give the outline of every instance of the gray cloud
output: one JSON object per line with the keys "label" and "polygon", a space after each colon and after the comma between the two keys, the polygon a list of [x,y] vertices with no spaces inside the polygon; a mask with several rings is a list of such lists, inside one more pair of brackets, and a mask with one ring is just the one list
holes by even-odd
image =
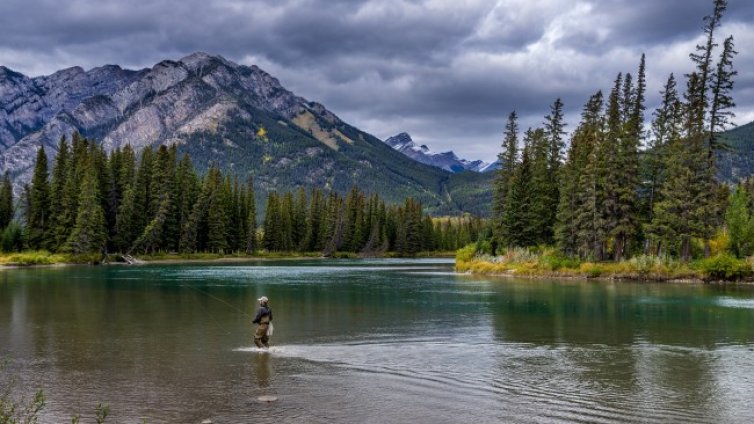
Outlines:
{"label": "gray cloud", "polygon": [[[572,128],[576,125],[582,103],[597,89],[608,90],[617,72],[635,72],[642,51],[647,54],[650,107],[657,103],[659,90],[670,72],[680,76],[692,69],[687,55],[699,40],[703,16],[710,12],[712,0],[501,0],[495,1],[409,0],[175,0],[128,2],[117,0],[5,0],[0,3],[0,64],[34,76],[77,64],[86,68],[114,62],[134,69],[201,50],[245,64],[258,64],[299,95],[321,102],[349,122],[383,138],[404,130],[435,150],[453,150],[467,158],[493,159],[498,151],[506,115],[515,108],[520,114],[522,128],[539,125],[555,97],[564,99]],[[754,119],[754,64],[754,12],[746,0],[731,0],[719,38],[731,33],[736,36],[738,77],[735,94],[740,124]]]}

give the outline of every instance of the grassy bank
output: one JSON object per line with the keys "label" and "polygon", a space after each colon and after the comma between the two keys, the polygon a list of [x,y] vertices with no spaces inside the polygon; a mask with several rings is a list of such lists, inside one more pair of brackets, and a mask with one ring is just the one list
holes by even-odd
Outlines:
{"label": "grassy bank", "polygon": [[710,258],[684,263],[672,258],[642,255],[620,262],[589,262],[560,256],[553,252],[536,253],[523,249],[513,249],[504,255],[496,256],[477,254],[475,246],[471,245],[457,251],[456,257],[456,271],[476,274],[533,277],[586,278],[648,280],[661,281],[684,280],[709,281],[751,281],[754,276],[754,261],[734,258],[726,254],[720,254]]}
{"label": "grassy bank", "polygon": [[[322,252],[272,252],[260,251],[250,255],[238,253],[230,254],[208,253],[159,253],[147,255],[135,255],[137,259],[147,262],[169,262],[173,263],[209,261],[226,261],[264,259],[288,259],[323,258]],[[73,264],[100,264],[106,259],[99,254],[85,255],[77,255],[54,253],[43,251],[25,251],[13,253],[0,253],[0,266],[23,266]],[[328,257],[336,259],[353,259],[367,257],[399,258],[404,257],[392,252],[364,256],[350,252],[337,252]],[[418,258],[443,257],[453,258],[456,252],[421,252],[412,257]],[[106,261],[110,263],[118,263],[119,259],[117,254],[110,254]]]}
{"label": "grassy bank", "polygon": [[45,265],[68,264],[99,264],[102,258],[100,255],[78,255],[51,253],[47,251],[23,251],[25,252],[5,253],[0,254],[0,265],[5,266],[22,266]]}

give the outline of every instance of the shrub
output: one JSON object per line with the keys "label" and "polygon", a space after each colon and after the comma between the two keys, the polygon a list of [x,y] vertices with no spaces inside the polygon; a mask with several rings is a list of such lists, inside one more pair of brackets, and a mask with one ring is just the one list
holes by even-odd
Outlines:
{"label": "shrub", "polygon": [[588,278],[596,278],[601,276],[605,271],[603,267],[599,264],[591,263],[582,263],[579,268],[579,271],[583,274]]}
{"label": "shrub", "polygon": [[718,255],[699,261],[696,267],[712,280],[738,280],[752,275],[752,267],[744,260],[737,259],[728,254],[718,254]]}
{"label": "shrub", "polygon": [[17,252],[22,250],[24,242],[23,235],[23,229],[16,221],[11,221],[2,233],[2,238],[1,243],[3,252]]}
{"label": "shrub", "polygon": [[476,244],[470,244],[456,251],[456,262],[466,262],[471,261],[474,257],[476,253]]}
{"label": "shrub", "polygon": [[561,269],[576,269],[580,267],[580,262],[578,258],[574,258],[561,256],[557,255],[545,255],[539,258],[539,263],[540,267],[551,271],[555,271]]}

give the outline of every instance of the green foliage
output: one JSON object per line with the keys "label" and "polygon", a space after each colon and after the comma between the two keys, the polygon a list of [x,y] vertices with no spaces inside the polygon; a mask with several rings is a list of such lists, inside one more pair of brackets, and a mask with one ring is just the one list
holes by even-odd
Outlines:
{"label": "green foliage", "polygon": [[[725,0],[715,0],[713,14],[705,19],[705,42],[691,56],[697,70],[689,74],[683,99],[679,99],[674,76],[670,76],[664,88],[662,106],[655,112],[650,141],[645,144],[644,118],[646,91],[646,58],[642,54],[636,79],[630,74],[619,73],[606,100],[600,90],[584,105],[580,125],[573,131],[565,164],[560,162],[561,144],[553,134],[562,134],[562,105],[557,100],[543,129],[527,130],[521,157],[517,159],[514,139],[515,113],[506,125],[506,138],[500,160],[510,165],[498,175],[494,186],[493,216],[495,239],[509,247],[527,247],[556,242],[561,254],[599,262],[611,259],[619,263],[642,248],[646,254],[679,256],[685,263],[700,252],[709,257],[712,250],[712,240],[723,221],[725,187],[716,182],[716,153],[722,145],[717,136],[728,125],[734,103],[730,94],[736,72],[731,64],[735,53],[732,36],[724,41],[717,65],[713,63],[713,52],[717,46],[714,35],[726,6]],[[733,214],[736,235],[731,237],[736,254],[749,254],[748,216],[740,204]],[[640,154],[642,144],[649,148]]]}
{"label": "green foliage", "polygon": [[570,257],[561,255],[557,254],[543,255],[541,256],[538,261],[541,267],[552,271],[556,271],[562,269],[577,269],[580,265],[580,260],[575,257]]}
{"label": "green foliage", "polygon": [[727,254],[721,254],[698,261],[697,268],[705,274],[709,278],[713,280],[739,280],[753,275],[752,266],[744,260],[741,260]]}
{"label": "green foliage", "polygon": [[754,215],[751,210],[752,200],[750,196],[743,186],[738,186],[735,191],[730,197],[729,203],[725,217],[729,236],[728,241],[728,249],[734,256],[739,257],[751,256],[754,252]]}
{"label": "green foliage", "polygon": [[42,390],[38,390],[30,400],[18,395],[16,392],[16,377],[7,370],[8,366],[8,361],[4,359],[0,359],[0,424],[36,424],[38,421],[38,414],[44,408],[46,401],[44,394]]}
{"label": "green foliage", "polygon": [[101,205],[100,194],[97,185],[97,177],[93,168],[89,168],[82,183],[79,204],[79,209],[76,220],[76,224],[68,240],[67,245],[68,250],[75,254],[103,252],[106,246],[107,238],[107,231],[104,213]]}
{"label": "green foliage", "polygon": [[48,177],[47,157],[44,147],[40,147],[37,154],[28,201],[27,220],[28,242],[31,248],[37,249],[49,247],[51,239],[49,229],[51,225],[50,198],[50,191]]}
{"label": "green foliage", "polygon": [[12,222],[15,213],[12,186],[11,180],[8,172],[6,172],[0,184],[0,230],[5,228]]}
{"label": "green foliage", "polygon": [[22,250],[24,245],[23,230],[22,226],[12,220],[5,228],[2,233],[2,238],[0,242],[3,252],[17,252]]}
{"label": "green foliage", "polygon": [[473,259],[477,252],[477,248],[476,244],[470,244],[461,248],[456,251],[456,262],[467,262]]}

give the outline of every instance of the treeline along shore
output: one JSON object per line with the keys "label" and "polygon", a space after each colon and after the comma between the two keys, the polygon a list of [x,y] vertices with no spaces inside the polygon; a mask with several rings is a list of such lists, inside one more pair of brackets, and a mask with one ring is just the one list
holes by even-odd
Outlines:
{"label": "treeline along shore", "polygon": [[421,204],[408,197],[402,204],[388,205],[377,195],[368,195],[355,187],[346,196],[318,189],[268,194],[261,229],[258,225],[257,200],[251,180],[242,182],[212,166],[204,176],[198,174],[187,154],[178,159],[177,147],[145,148],[138,156],[129,145],[107,153],[97,143],[74,133],[70,141],[61,138],[50,172],[44,147],[39,149],[31,182],[24,186],[20,199],[14,199],[10,176],[6,175],[0,185],[0,225],[3,229],[2,246],[5,263],[98,262],[116,253],[154,258],[210,258],[226,256],[343,255],[389,255],[412,256],[425,252],[452,252],[478,238],[484,221],[475,217],[433,218],[423,213]]}
{"label": "treeline along shore", "polygon": [[745,279],[754,275],[754,180],[743,180],[732,186],[717,180],[716,155],[727,146],[721,134],[731,123],[735,104],[732,95],[734,79],[733,59],[736,53],[732,34],[719,44],[717,34],[727,3],[723,0],[714,0],[712,14],[704,18],[704,41],[689,55],[695,68],[682,79],[670,74],[661,93],[661,104],[654,114],[649,128],[645,128],[646,62],[642,54],[637,74],[618,73],[607,96],[598,90],[584,105],[579,124],[572,131],[566,152],[563,105],[559,98],[554,102],[542,128],[527,129],[521,143],[516,112],[509,114],[500,158],[502,168],[495,179],[491,238],[458,252],[457,269],[464,271],[526,275],[557,275],[676,279],[698,278],[715,279]]}

